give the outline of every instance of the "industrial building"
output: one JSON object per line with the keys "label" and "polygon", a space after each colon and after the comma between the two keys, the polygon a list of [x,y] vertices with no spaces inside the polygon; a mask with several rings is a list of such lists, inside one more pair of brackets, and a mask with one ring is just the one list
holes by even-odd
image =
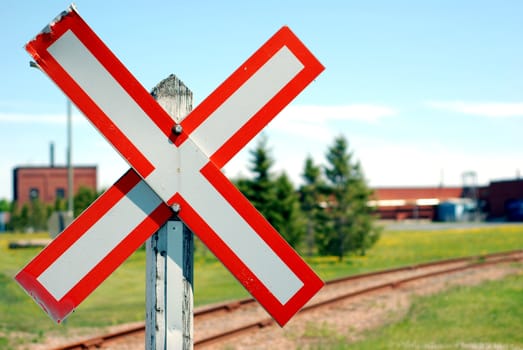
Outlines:
{"label": "industrial building", "polygon": [[53,204],[58,200],[69,198],[69,181],[72,180],[73,196],[83,187],[97,192],[97,166],[71,166],[72,174],[72,179],[69,179],[69,168],[66,166],[56,166],[54,161],[55,157],[54,145],[51,141],[49,151],[49,165],[33,166],[20,166],[13,169],[13,200],[20,206],[30,202],[36,199],[46,204]]}
{"label": "industrial building", "polygon": [[[464,181],[464,186],[446,187],[442,186],[430,187],[380,187],[374,188],[374,195],[369,205],[375,208],[375,214],[379,219],[401,221],[401,220],[418,219],[437,221],[495,220],[523,221],[523,179],[516,178],[509,180],[493,181],[487,186],[477,186],[474,181],[468,184]],[[18,167],[13,170],[13,198],[20,206],[34,199],[38,199],[47,204],[53,204],[58,199],[68,198],[68,168],[61,166],[54,166],[53,155],[51,151],[51,161],[49,166],[26,166]],[[73,171],[73,179],[74,195],[82,186],[97,191],[97,166],[74,166]]]}
{"label": "industrial building", "polygon": [[[56,199],[63,199],[68,197],[68,167],[42,166],[26,166],[24,167],[16,167],[13,171],[13,198],[20,206],[31,201],[31,200],[38,199],[44,203],[49,204],[55,203]],[[73,169],[73,194],[77,193],[80,188],[85,187],[97,191],[97,166],[75,166]]]}
{"label": "industrial building", "polygon": [[369,205],[373,206],[379,219],[388,220],[424,219],[438,221],[462,221],[482,219],[491,220],[523,221],[523,180],[519,179],[491,181],[488,186],[466,187],[398,187],[374,188],[374,196]]}
{"label": "industrial building", "polygon": [[460,198],[463,192],[462,187],[388,187],[384,188],[374,188],[374,200],[368,203],[375,208],[380,219],[389,220],[422,219],[427,219],[434,220],[436,217],[436,210],[437,206],[446,201]]}
{"label": "industrial building", "polygon": [[486,207],[485,209],[491,219],[505,218],[510,221],[523,221],[523,180],[519,179],[514,179],[512,180],[507,180],[491,182],[489,186],[480,192],[480,198],[486,201]]}

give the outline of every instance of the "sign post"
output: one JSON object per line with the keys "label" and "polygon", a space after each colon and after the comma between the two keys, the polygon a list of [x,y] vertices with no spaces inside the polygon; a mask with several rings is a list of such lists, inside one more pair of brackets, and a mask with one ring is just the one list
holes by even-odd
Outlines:
{"label": "sign post", "polygon": [[[56,322],[61,322],[131,254],[166,223],[174,214],[195,233],[275,320],[282,326],[322,288],[323,282],[269,223],[221,171],[224,165],[325,69],[288,27],[282,27],[183,120],[174,120],[141,85],[77,13],[73,6],[60,15],[26,45],[26,49],[41,68],[66,94],[132,167],[23,269],[14,278]],[[180,230],[176,224],[167,224],[165,229]],[[151,242],[151,249],[163,249],[162,243],[155,246]],[[166,309],[171,305],[167,298]]]}
{"label": "sign post", "polygon": [[[147,240],[146,245],[146,350],[163,349],[181,349],[185,350],[193,348],[193,253],[194,245],[192,232],[174,214],[160,229]],[[178,123],[192,110],[192,93],[176,76],[171,75],[156,86],[151,94],[173,119]]]}

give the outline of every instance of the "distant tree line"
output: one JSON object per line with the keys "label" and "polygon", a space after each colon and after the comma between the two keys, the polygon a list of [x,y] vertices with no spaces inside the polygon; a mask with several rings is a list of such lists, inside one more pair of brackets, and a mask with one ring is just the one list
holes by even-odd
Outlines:
{"label": "distant tree line", "polygon": [[[10,219],[6,226],[7,230],[21,232],[27,232],[46,231],[49,217],[56,211],[66,211],[67,204],[65,199],[57,199],[53,205],[47,205],[37,198],[20,206],[16,201],[10,203],[5,200],[0,200],[0,211],[5,211],[10,213]],[[81,187],[74,197],[74,216],[77,216],[87,208],[100,194],[89,188]]]}
{"label": "distant tree line", "polygon": [[365,255],[367,250],[379,239],[380,230],[375,224],[372,209],[367,204],[373,194],[366,183],[360,163],[354,160],[346,139],[341,136],[336,138],[326,152],[326,165],[316,165],[310,155],[306,158],[302,174],[303,183],[297,190],[285,172],[275,175],[271,170],[274,162],[267,145],[267,139],[263,136],[256,147],[250,151],[249,169],[252,174],[250,178],[236,178],[235,183],[239,189],[287,241],[293,247],[301,250],[305,249],[308,255],[316,254],[337,256],[341,260],[349,253]]}
{"label": "distant tree line", "polygon": [[[354,160],[346,139],[341,136],[336,138],[326,152],[326,165],[316,165],[310,155],[306,158],[301,176],[303,182],[297,189],[284,171],[276,175],[272,170],[274,162],[267,144],[267,137],[262,137],[254,149],[250,151],[249,168],[252,176],[235,179],[234,182],[239,189],[287,241],[294,248],[304,251],[310,256],[315,254],[337,256],[340,260],[348,254],[366,255],[366,250],[378,240],[380,231],[376,225],[372,213],[372,208],[367,205],[372,193],[367,185],[359,162]],[[66,199],[57,200],[54,205],[47,205],[37,199],[21,206],[15,202],[11,203],[0,199],[0,211],[9,211],[11,218],[7,226],[9,230],[22,232],[33,231],[46,231],[49,217],[55,211],[66,211]],[[76,217],[92,203],[100,194],[88,188],[82,188],[74,195],[74,216]]]}

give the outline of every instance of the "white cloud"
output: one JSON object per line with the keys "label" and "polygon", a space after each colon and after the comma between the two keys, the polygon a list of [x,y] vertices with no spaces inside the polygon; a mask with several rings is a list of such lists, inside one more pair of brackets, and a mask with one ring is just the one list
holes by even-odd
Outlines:
{"label": "white cloud", "polygon": [[286,133],[309,138],[314,135],[316,139],[330,140],[337,131],[331,124],[332,122],[347,121],[352,121],[372,123],[376,123],[385,118],[397,115],[398,111],[393,108],[386,106],[363,104],[353,104],[351,105],[328,106],[310,105],[290,105],[281,112],[270,125],[270,130],[277,131],[282,131]]}
{"label": "white cloud", "polygon": [[[301,182],[301,173],[305,157],[310,154],[317,163],[323,162],[323,156],[334,137],[342,132],[339,123],[345,121],[369,123],[377,123],[384,118],[395,116],[400,113],[395,109],[385,106],[362,104],[331,106],[305,105],[290,105],[277,116],[264,131],[269,137],[269,147],[275,159],[274,172],[285,170],[296,184]],[[231,177],[246,176],[250,174],[248,170],[249,158],[248,151],[256,146],[256,138],[243,149],[225,168],[226,175]]]}
{"label": "white cloud", "polygon": [[477,153],[472,150],[454,148],[437,141],[428,141],[421,144],[410,144],[407,139],[403,142],[389,143],[385,140],[377,138],[355,138],[353,143],[356,150],[355,154],[362,162],[362,166],[371,186],[438,186],[442,181],[445,186],[458,186],[463,184],[462,173],[469,171],[475,171],[478,177],[478,184],[485,185],[491,180],[508,179],[515,177],[519,169],[523,169],[523,163],[517,150],[510,151],[500,154],[495,152],[489,153]]}
{"label": "white cloud", "polygon": [[323,120],[327,121],[336,120],[347,120],[369,122],[376,122],[385,117],[393,116],[397,114],[397,111],[391,107],[385,106],[365,104],[352,104],[350,105],[330,105],[326,106],[314,105],[291,105],[287,108],[283,110],[278,119],[292,118],[301,119],[306,121],[317,120]]}
{"label": "white cloud", "polygon": [[488,102],[475,102],[453,101],[430,101],[425,104],[432,108],[454,112],[471,115],[481,116],[494,118],[513,117],[523,117],[523,103]]}
{"label": "white cloud", "polygon": [[[476,171],[479,185],[486,185],[490,180],[514,178],[519,168],[523,171],[523,164],[517,151],[501,154],[478,154],[470,150],[461,150],[447,146],[443,143],[428,141],[422,144],[412,144],[408,140],[391,142],[378,137],[353,136],[349,139],[351,149],[354,153],[354,159],[360,161],[366,178],[372,187],[401,186],[438,186],[441,182],[446,186],[462,186],[462,173],[468,171]],[[301,184],[301,176],[305,158],[308,154],[312,156],[316,164],[325,164],[324,154],[331,139],[326,143],[316,141],[294,145],[279,139],[269,138],[269,146],[273,151],[275,161],[273,172],[285,170],[296,185]],[[249,158],[247,152],[242,152],[225,167],[225,175],[233,177],[250,175],[248,170]]]}

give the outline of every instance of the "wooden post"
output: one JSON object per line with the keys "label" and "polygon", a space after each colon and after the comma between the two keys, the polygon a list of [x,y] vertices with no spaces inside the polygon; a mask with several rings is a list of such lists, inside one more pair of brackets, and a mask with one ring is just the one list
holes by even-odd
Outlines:
{"label": "wooden post", "polygon": [[[182,349],[193,349],[193,255],[194,246],[192,233],[174,213],[172,218],[167,221],[146,243],[146,350]],[[177,124],[192,110],[192,93],[175,75],[171,75],[156,86],[151,93],[158,102],[171,115]]]}

